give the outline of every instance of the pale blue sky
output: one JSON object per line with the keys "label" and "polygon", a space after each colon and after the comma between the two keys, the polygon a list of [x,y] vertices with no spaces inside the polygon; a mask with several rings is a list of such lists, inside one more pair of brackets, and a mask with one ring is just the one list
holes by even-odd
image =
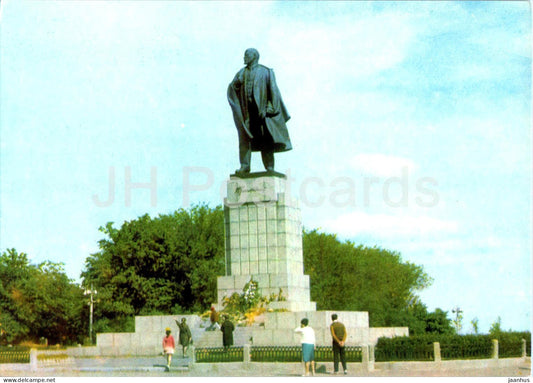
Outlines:
{"label": "pale blue sky", "polygon": [[[97,250],[98,228],[111,220],[118,225],[145,213],[164,214],[191,203],[206,202],[213,206],[222,203],[221,185],[238,166],[236,133],[226,98],[226,87],[241,66],[244,49],[255,46],[261,54],[260,62],[274,69],[284,101],[292,117],[288,124],[294,150],[276,156],[276,169],[291,175],[291,194],[300,200],[304,227],[339,233],[339,238],[401,252],[403,259],[422,265],[435,282],[420,294],[429,309],[461,307],[465,314],[464,332],[470,332],[470,320],[477,316],[483,332],[501,315],[504,329],[526,330],[531,324],[531,30],[529,2],[303,2],[7,1],[1,4],[1,202],[0,251],[13,247],[28,254],[34,263],[49,259],[64,263],[69,277],[78,280],[87,256]],[[131,204],[125,201],[125,173],[129,168],[133,183],[149,183],[153,173],[155,202],[147,188],[131,190]],[[114,203],[104,204],[108,197],[110,169],[114,169]],[[253,168],[261,171],[259,156],[254,155]]]}

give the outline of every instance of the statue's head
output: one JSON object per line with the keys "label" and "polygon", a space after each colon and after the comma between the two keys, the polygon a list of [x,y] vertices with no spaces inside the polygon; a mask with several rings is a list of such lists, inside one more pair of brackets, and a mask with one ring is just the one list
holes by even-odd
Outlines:
{"label": "statue's head", "polygon": [[254,48],[249,48],[245,51],[244,56],[244,61],[245,65],[248,65],[259,60],[259,52]]}

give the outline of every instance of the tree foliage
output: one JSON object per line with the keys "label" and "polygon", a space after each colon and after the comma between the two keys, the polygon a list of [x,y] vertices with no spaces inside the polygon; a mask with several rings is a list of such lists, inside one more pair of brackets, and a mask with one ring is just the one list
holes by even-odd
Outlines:
{"label": "tree foliage", "polygon": [[472,329],[472,333],[477,335],[479,332],[479,319],[476,317],[474,317],[471,321]]}
{"label": "tree foliage", "polygon": [[455,328],[452,324],[452,320],[448,318],[448,313],[437,307],[434,312],[429,312],[426,305],[418,300],[408,307],[406,316],[405,317],[405,323],[409,328],[409,333],[416,336],[425,334],[448,335],[455,334],[456,332]]}
{"label": "tree foliage", "polygon": [[317,304],[318,310],[337,310],[368,311],[371,327],[388,326],[405,326],[407,321],[415,315],[410,310],[419,310],[417,291],[428,286],[432,282],[421,266],[402,261],[399,253],[374,247],[357,246],[350,242],[340,242],[335,235],[322,233],[314,230],[303,233],[303,246],[305,273],[310,276],[311,290],[311,297]]}
{"label": "tree foliage", "polygon": [[84,325],[83,318],[84,314],[82,289],[67,278],[62,264],[47,261],[36,265],[31,264],[25,253],[19,253],[14,249],[9,249],[0,255],[0,340],[4,343],[15,343],[25,340],[37,341],[41,337],[47,338],[52,343],[68,343],[78,341]]}
{"label": "tree foliage", "polygon": [[437,308],[434,312],[428,313],[425,319],[426,329],[426,333],[433,333],[438,334],[451,335],[455,333],[456,331],[455,327],[452,324],[452,320],[448,318],[448,312],[444,311],[439,308]]}
{"label": "tree foliage", "polygon": [[491,324],[491,326],[489,330],[489,334],[495,337],[499,336],[503,331],[501,325],[501,318],[502,317],[498,316],[497,320]]}
{"label": "tree foliage", "polygon": [[[99,242],[100,251],[87,259],[85,270],[82,274],[86,286],[92,285],[98,292],[95,317],[99,319],[95,327],[96,331],[118,330],[131,331],[131,327],[124,327],[124,319],[135,315],[164,314],[191,312],[203,312],[211,303],[216,301],[216,278],[224,273],[225,257],[224,253],[223,214],[221,207],[213,209],[200,205],[187,210],[181,209],[172,214],[152,218],[146,215],[125,223],[118,230],[111,222],[100,229],[106,237]],[[422,334],[430,327],[426,322],[427,310],[416,295],[417,291],[429,285],[431,281],[420,266],[402,260],[399,253],[374,247],[357,246],[350,242],[340,242],[335,235],[320,233],[316,230],[303,232],[303,249],[305,273],[311,277],[311,299],[317,301],[317,309],[338,310],[369,311],[371,326],[407,326]]]}
{"label": "tree foliage", "polygon": [[122,324],[121,320],[134,315],[180,313],[190,311],[200,311],[216,300],[216,277],[224,274],[224,256],[223,213],[220,207],[213,209],[201,204],[188,210],[181,209],[173,213],[152,218],[146,215],[123,224],[120,229],[116,229],[111,222],[99,230],[108,237],[99,241],[100,251],[87,259],[85,269],[82,275],[85,286],[92,286],[98,291],[95,317],[103,319],[96,327],[96,331],[114,330]]}
{"label": "tree foliage", "polygon": [[[223,275],[225,265],[223,212],[221,207],[211,208],[199,204],[188,210],[181,209],[173,213],[152,218],[148,214],[124,223],[117,229],[111,221],[99,229],[106,237],[99,241],[99,251],[87,257],[82,277],[84,286],[97,291],[94,316],[96,320],[94,328],[95,332],[118,331],[134,331],[134,315],[177,314],[191,312],[202,312],[216,301],[217,277]],[[399,253],[375,247],[371,248],[339,241],[335,235],[313,231],[303,232],[304,271],[310,276],[311,299],[317,302],[317,310],[369,311],[370,326],[408,326],[411,334],[454,334],[454,328],[446,312],[439,309],[429,312],[416,293],[430,284],[431,280],[421,266],[403,261]],[[16,343],[22,340],[35,340],[44,337],[53,343],[79,342],[87,333],[88,309],[82,288],[68,279],[60,263],[46,262],[36,265],[30,264],[27,255],[10,248],[0,256],[0,342]],[[245,289],[242,295],[236,294],[232,302],[247,318],[251,307],[255,307],[258,299],[279,300],[283,296],[260,297],[253,294],[254,289]],[[491,334],[500,334],[501,320],[491,326]]]}

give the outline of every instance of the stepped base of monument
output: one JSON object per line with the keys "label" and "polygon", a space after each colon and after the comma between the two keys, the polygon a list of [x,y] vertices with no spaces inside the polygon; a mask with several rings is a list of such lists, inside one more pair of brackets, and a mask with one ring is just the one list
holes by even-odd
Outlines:
{"label": "stepped base of monument", "polygon": [[[294,331],[300,324],[301,319],[305,317],[309,319],[309,325],[315,330],[316,346],[331,346],[331,334],[329,328],[331,321],[331,314],[337,313],[340,321],[346,326],[348,336],[347,341],[347,346],[357,346],[367,344],[375,345],[379,337],[409,336],[409,332],[407,327],[373,328],[369,327],[367,312],[336,311],[315,311],[311,310],[298,312],[267,312],[256,318],[255,323],[250,326],[236,326],[234,333],[234,346],[241,346],[248,344],[256,346],[295,346],[300,344],[300,338]],[[110,355],[114,356],[131,355],[154,355],[161,352],[161,341],[164,335],[166,327],[170,327],[175,338],[179,338],[179,330],[176,324],[176,320],[186,319],[192,333],[195,347],[222,347],[222,334],[220,330],[212,331],[205,331],[209,324],[209,319],[194,315],[171,315],[167,316],[136,316],[135,321],[135,333],[97,333],[97,345],[92,352],[96,355]]]}
{"label": "stepped base of monument", "polygon": [[267,306],[268,309],[283,311],[285,310],[289,312],[307,312],[316,310],[316,302],[304,301],[300,302],[292,301],[278,301],[276,302],[270,302]]}

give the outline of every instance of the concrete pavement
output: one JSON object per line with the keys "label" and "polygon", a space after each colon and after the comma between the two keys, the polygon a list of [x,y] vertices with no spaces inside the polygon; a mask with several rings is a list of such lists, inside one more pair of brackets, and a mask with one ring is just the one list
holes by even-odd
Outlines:
{"label": "concrete pavement", "polygon": [[[303,368],[301,363],[220,363],[212,364],[204,363],[194,364],[189,368],[189,358],[174,357],[170,371],[165,372],[165,359],[162,355],[153,357],[138,357],[104,358],[100,357],[88,358],[77,358],[69,366],[63,366],[40,368],[33,371],[19,369],[10,371],[0,368],[0,376],[15,376],[100,377],[166,377],[173,376],[192,377],[207,376],[236,377],[246,376],[269,377],[293,377],[302,376]],[[400,366],[376,362],[374,371],[364,371],[360,363],[348,363],[348,376],[369,377],[404,377],[408,376],[419,377],[423,376],[432,377],[531,377],[531,358],[517,359],[513,361],[507,361],[496,366],[484,366],[480,364],[479,368],[441,367],[430,365],[414,368],[410,368],[408,363],[404,363]],[[343,377],[343,374],[333,375],[333,363],[317,363],[317,377]]]}

